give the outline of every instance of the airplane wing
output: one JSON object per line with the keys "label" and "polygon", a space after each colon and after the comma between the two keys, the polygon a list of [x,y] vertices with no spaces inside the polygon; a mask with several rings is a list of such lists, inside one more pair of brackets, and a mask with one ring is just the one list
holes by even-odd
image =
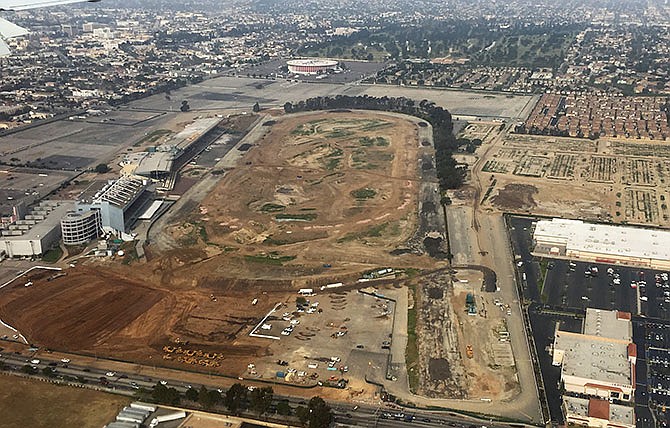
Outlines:
{"label": "airplane wing", "polygon": [[9,48],[4,41],[4,39],[21,36],[27,34],[28,34],[28,30],[24,28],[10,22],[0,17],[0,57],[5,56],[10,54]]}
{"label": "airplane wing", "polygon": [[22,10],[60,5],[66,4],[77,3],[86,1],[97,2],[101,0],[0,0],[0,10],[13,10],[17,11]]}
{"label": "airplane wing", "polygon": [[[101,0],[0,0],[0,11],[12,10],[17,11],[45,7],[83,2],[85,1],[94,2],[98,2]],[[11,53],[5,40],[9,38],[24,35],[29,33],[29,31],[0,17],[0,57],[9,55]]]}

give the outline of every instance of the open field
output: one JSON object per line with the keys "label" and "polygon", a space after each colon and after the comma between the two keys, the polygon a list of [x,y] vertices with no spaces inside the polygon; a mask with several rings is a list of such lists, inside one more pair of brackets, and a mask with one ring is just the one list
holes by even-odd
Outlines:
{"label": "open field", "polygon": [[415,207],[417,203],[418,173],[416,166],[418,153],[423,150],[417,142],[417,125],[395,116],[365,113],[318,113],[305,116],[286,117],[274,123],[267,134],[245,154],[240,166],[226,174],[209,196],[204,199],[197,212],[188,214],[184,220],[173,225],[168,231],[178,243],[201,249],[211,256],[217,254],[212,274],[262,278],[282,278],[307,275],[327,277],[352,274],[367,268],[385,265],[388,261],[388,253],[408,239],[416,223]]}
{"label": "open field", "polygon": [[130,399],[115,395],[83,389],[56,385],[34,380],[19,378],[15,376],[0,376],[0,411],[2,415],[2,426],[6,428],[21,428],[30,427],[37,428],[66,427],[99,428],[113,419],[118,412],[126,405],[130,403]]}

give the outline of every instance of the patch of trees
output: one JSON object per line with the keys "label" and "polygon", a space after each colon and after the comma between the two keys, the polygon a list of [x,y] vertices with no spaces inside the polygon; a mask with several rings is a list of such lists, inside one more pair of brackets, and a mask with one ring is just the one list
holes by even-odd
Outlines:
{"label": "patch of trees", "polygon": [[379,97],[338,95],[334,97],[315,97],[294,104],[289,102],[284,104],[284,109],[286,113],[323,110],[354,109],[376,110],[401,113],[417,117],[424,120],[432,125],[435,151],[435,162],[437,175],[442,190],[459,188],[463,183],[464,177],[464,170],[457,167],[457,163],[451,154],[458,149],[459,143],[453,135],[453,125],[450,112],[428,100],[423,100],[418,103],[407,97]]}
{"label": "patch of trees", "polygon": [[[235,383],[226,392],[219,389],[208,389],[204,386],[197,388],[189,388],[182,395],[176,388],[158,383],[150,390],[144,389],[138,390],[137,397],[140,399],[168,405],[185,405],[192,408],[201,408],[206,410],[223,412],[224,410],[233,415],[255,415],[261,417],[265,415],[275,414],[286,417],[294,417],[304,426],[311,428],[326,428],[333,422],[333,412],[324,400],[319,397],[313,397],[306,405],[299,405],[294,409],[286,399],[275,399],[272,387],[248,387],[240,383]],[[29,364],[22,370],[27,373],[34,374],[34,369]]]}
{"label": "patch of trees", "polygon": [[295,411],[296,415],[304,427],[312,428],[324,428],[329,427],[333,420],[333,415],[332,411],[322,398],[318,397],[313,397],[309,402],[307,407],[303,406],[298,406]]}
{"label": "patch of trees", "polygon": [[102,163],[95,166],[94,170],[97,173],[106,173],[110,171],[110,167],[106,164]]}

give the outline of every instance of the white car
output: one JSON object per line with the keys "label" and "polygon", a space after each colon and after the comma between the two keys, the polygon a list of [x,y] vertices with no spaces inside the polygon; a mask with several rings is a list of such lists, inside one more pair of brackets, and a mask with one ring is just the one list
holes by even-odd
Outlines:
{"label": "white car", "polygon": [[290,324],[296,326],[294,325],[299,325],[300,323],[300,321],[296,319],[293,320],[292,321],[291,319]]}
{"label": "white car", "polygon": [[61,362],[65,364],[70,363],[71,360],[67,358],[63,358],[62,357]]}
{"label": "white car", "polygon": [[161,385],[165,386],[169,383],[167,381],[163,380],[161,380],[160,383]]}
{"label": "white car", "polygon": [[116,372],[110,371],[106,373],[107,378],[108,377],[112,377],[116,376]]}
{"label": "white car", "polygon": [[30,363],[35,365],[40,364],[40,360],[38,359],[32,359],[30,362]]}

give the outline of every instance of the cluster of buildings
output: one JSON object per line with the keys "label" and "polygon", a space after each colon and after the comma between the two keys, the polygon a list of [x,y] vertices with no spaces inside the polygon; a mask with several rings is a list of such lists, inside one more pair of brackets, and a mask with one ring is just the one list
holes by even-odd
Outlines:
{"label": "cluster of buildings", "polygon": [[631,313],[588,308],[580,333],[564,331],[557,328],[553,345],[553,366],[561,366],[561,383],[564,391],[562,404],[567,423],[593,427],[603,427],[634,428],[636,423],[634,408],[629,405],[634,401],[635,383],[635,369],[637,361],[637,347],[632,341]]}
{"label": "cluster of buildings", "polygon": [[455,60],[439,59],[420,61],[408,61],[392,66],[377,73],[375,77],[369,79],[369,83],[378,83],[411,86],[444,87],[466,89],[500,91],[518,93],[532,93],[544,90],[546,82],[553,77],[553,72],[549,70],[534,71],[525,67],[468,66],[466,60],[459,64],[454,64]]}
{"label": "cluster of buildings", "polygon": [[554,218],[550,220],[541,220],[536,223],[533,235],[534,245],[533,254],[542,257],[562,258],[589,262],[628,266],[633,266],[664,270],[670,269],[670,248],[667,244],[670,240],[670,231],[604,224],[587,223],[580,220]]}
{"label": "cluster of buildings", "polygon": [[666,140],[670,138],[669,111],[669,99],[662,97],[627,97],[607,95],[581,94],[564,95],[550,93],[542,96],[529,117],[521,126],[517,127],[518,132],[594,138],[602,137],[634,139]]}
{"label": "cluster of buildings", "polygon": [[[71,111],[127,102],[145,95],[172,89],[216,75],[234,73],[248,65],[274,57],[287,57],[303,42],[324,36],[320,30],[307,28],[303,31],[295,31],[295,23],[312,22],[310,17],[290,15],[271,16],[240,7],[227,9],[219,4],[217,13],[135,9],[93,9],[89,7],[48,8],[6,15],[11,21],[33,31],[32,35],[7,40],[13,55],[0,58],[0,128],[10,128]],[[106,3],[95,5],[104,8]]]}
{"label": "cluster of buildings", "polygon": [[135,176],[122,176],[121,178],[107,182],[100,182],[93,186],[77,201],[55,200],[42,200],[27,211],[20,205],[18,219],[2,226],[0,241],[0,252],[6,257],[32,257],[41,255],[62,241],[66,245],[79,245],[107,234],[123,237],[127,235],[132,225],[153,201],[153,192],[148,192],[150,183],[146,178]]}
{"label": "cluster of buildings", "polygon": [[61,242],[66,245],[81,245],[103,236],[114,236],[124,239],[132,239],[131,229],[138,220],[150,220],[160,209],[164,202],[156,199],[156,190],[169,190],[174,184],[176,172],[211,141],[223,132],[217,127],[222,118],[197,118],[164,144],[133,155],[125,155],[120,178],[110,180],[93,181],[76,200],[57,200],[45,199],[32,203],[32,199],[18,200],[11,207],[12,214],[2,218],[0,226],[0,253],[7,257],[32,257],[41,255]]}

